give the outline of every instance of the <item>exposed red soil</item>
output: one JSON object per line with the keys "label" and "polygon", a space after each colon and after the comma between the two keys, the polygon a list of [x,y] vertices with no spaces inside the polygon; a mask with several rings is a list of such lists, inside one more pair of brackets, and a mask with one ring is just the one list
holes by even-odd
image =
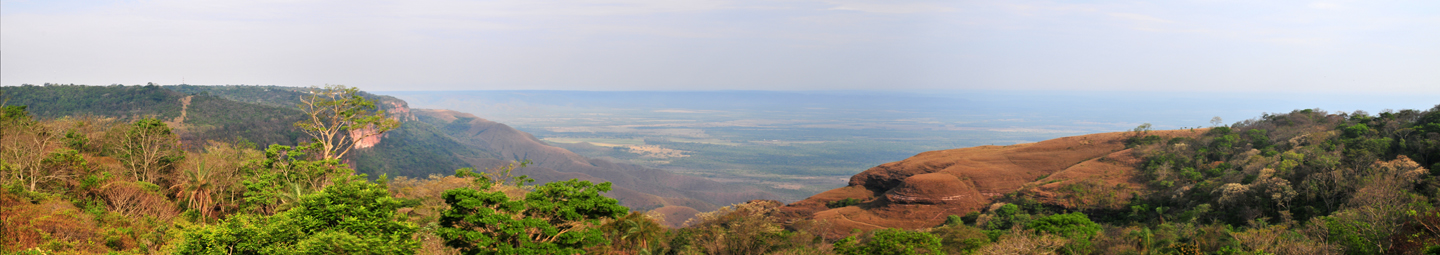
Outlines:
{"label": "exposed red soil", "polygon": [[[936,226],[943,223],[947,215],[959,215],[982,210],[997,196],[1017,191],[1034,193],[1046,203],[1064,206],[1086,205],[1091,206],[1107,199],[1090,199],[1068,195],[1059,191],[1067,185],[1083,182],[1120,191],[1137,189],[1144,186],[1133,182],[1138,159],[1124,147],[1123,141],[1134,133],[1114,132],[1060,138],[1033,143],[1004,146],[984,146],[925,152],[904,160],[880,165],[853,176],[848,186],[824,192],[781,208],[777,216],[789,219],[814,219],[828,222],[833,227],[827,235],[834,237],[849,234],[852,229],[870,230],[882,228],[899,228],[916,229]],[[1204,130],[1151,131],[1162,137],[1197,136]],[[862,203],[857,206],[828,208],[825,203],[846,198],[862,199]],[[1132,192],[1115,192],[1127,196]]]}

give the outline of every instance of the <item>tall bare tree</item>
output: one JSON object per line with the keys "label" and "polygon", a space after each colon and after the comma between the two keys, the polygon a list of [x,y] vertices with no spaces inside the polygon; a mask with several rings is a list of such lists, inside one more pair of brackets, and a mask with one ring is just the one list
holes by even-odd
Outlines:
{"label": "tall bare tree", "polygon": [[297,122],[295,126],[306,132],[321,149],[321,156],[325,159],[339,159],[350,151],[357,142],[370,137],[377,136],[394,129],[400,125],[398,120],[386,117],[384,111],[377,111],[376,101],[364,98],[357,88],[340,85],[328,85],[324,87],[312,87],[309,95],[303,98],[299,108],[307,114],[307,119]]}
{"label": "tall bare tree", "polygon": [[43,125],[32,120],[24,111],[24,106],[8,106],[3,108],[5,112],[0,118],[0,172],[4,173],[4,181],[21,180],[29,190],[34,191],[39,183],[60,178],[46,169],[42,163],[46,156],[45,152],[51,150],[56,140],[56,134]]}
{"label": "tall bare tree", "polygon": [[119,139],[120,145],[118,155],[122,162],[131,169],[133,177],[138,180],[157,184],[164,171],[172,169],[185,155],[181,148],[179,139],[166,124],[157,119],[151,118],[145,118],[133,122],[125,133],[123,138]]}

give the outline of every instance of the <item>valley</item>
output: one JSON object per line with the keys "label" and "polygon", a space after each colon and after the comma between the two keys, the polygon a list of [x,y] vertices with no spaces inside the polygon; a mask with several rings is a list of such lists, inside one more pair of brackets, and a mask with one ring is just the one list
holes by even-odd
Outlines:
{"label": "valley", "polygon": [[[1233,121],[1248,118],[1255,111],[1288,111],[1286,101],[1268,101],[1262,104],[1242,104],[1256,99],[1241,95],[1197,94],[1161,103],[1151,99],[1161,95],[1140,93],[1093,94],[1081,93],[946,92],[942,93],[819,91],[696,91],[692,92],[630,91],[384,91],[379,93],[406,100],[414,107],[458,110],[510,125],[550,144],[586,157],[651,167],[726,183],[751,186],[775,195],[782,202],[794,202],[827,190],[843,187],[850,176],[883,163],[898,161],[928,151],[988,145],[1007,145],[1036,142],[1060,137],[1127,130],[1147,122],[1157,129],[1179,129],[1210,125],[1211,116]],[[1348,101],[1335,101],[1324,106],[1347,107],[1379,105],[1377,97],[1363,97]],[[1420,108],[1428,102],[1419,97],[1397,97],[1391,100]],[[1194,111],[1203,108],[1214,109],[1207,112]]]}

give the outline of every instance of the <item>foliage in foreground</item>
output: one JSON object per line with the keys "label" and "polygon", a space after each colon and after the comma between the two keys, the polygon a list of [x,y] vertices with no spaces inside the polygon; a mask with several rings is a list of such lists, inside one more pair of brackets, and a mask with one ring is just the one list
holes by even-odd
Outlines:
{"label": "foliage in foreground", "polygon": [[411,237],[417,228],[413,223],[395,220],[395,212],[402,206],[402,202],[392,197],[385,186],[368,182],[361,177],[335,178],[335,183],[314,194],[304,196],[293,208],[271,216],[243,214],[235,215],[216,225],[197,228],[186,233],[176,252],[181,254],[413,254],[420,244]]}
{"label": "foliage in foreground", "polygon": [[[0,251],[39,253],[271,253],[499,254],[522,253],[656,254],[1430,254],[1440,251],[1440,211],[1434,206],[1440,196],[1440,109],[1389,111],[1373,116],[1362,112],[1331,114],[1316,110],[1302,110],[1211,128],[1195,139],[1151,136],[1138,127],[1129,143],[1144,161],[1140,168],[1146,191],[1124,204],[1126,210],[1054,207],[1017,193],[1007,195],[989,211],[952,217],[943,225],[925,229],[858,231],[837,240],[822,236],[829,226],[823,222],[781,220],[773,216],[780,204],[774,201],[753,201],[698,215],[682,229],[661,229],[657,217],[629,211],[603,195],[610,187],[576,180],[529,186],[526,178],[509,176],[510,168],[479,175],[463,171],[451,176],[371,182],[352,175],[349,167],[309,146],[273,146],[262,152],[238,142],[169,147],[177,135],[165,122],[147,118],[117,119],[86,117],[36,120],[21,106],[5,106],[0,117],[0,206],[5,219],[0,235]],[[160,157],[144,157],[147,151],[166,152]]]}

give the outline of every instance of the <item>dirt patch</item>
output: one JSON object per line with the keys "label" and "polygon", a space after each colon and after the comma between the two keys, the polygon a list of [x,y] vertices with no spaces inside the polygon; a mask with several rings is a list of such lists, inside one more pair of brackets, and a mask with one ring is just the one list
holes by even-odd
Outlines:
{"label": "dirt patch", "polygon": [[186,96],[179,99],[179,100],[182,105],[182,109],[179,116],[172,120],[171,123],[167,123],[168,125],[173,126],[178,126],[183,123],[187,116],[188,107],[191,103],[194,96]]}
{"label": "dirt patch", "polygon": [[684,206],[667,206],[659,208],[650,211],[650,214],[659,216],[664,220],[663,224],[670,228],[681,228],[684,222],[701,212],[693,208]]}

